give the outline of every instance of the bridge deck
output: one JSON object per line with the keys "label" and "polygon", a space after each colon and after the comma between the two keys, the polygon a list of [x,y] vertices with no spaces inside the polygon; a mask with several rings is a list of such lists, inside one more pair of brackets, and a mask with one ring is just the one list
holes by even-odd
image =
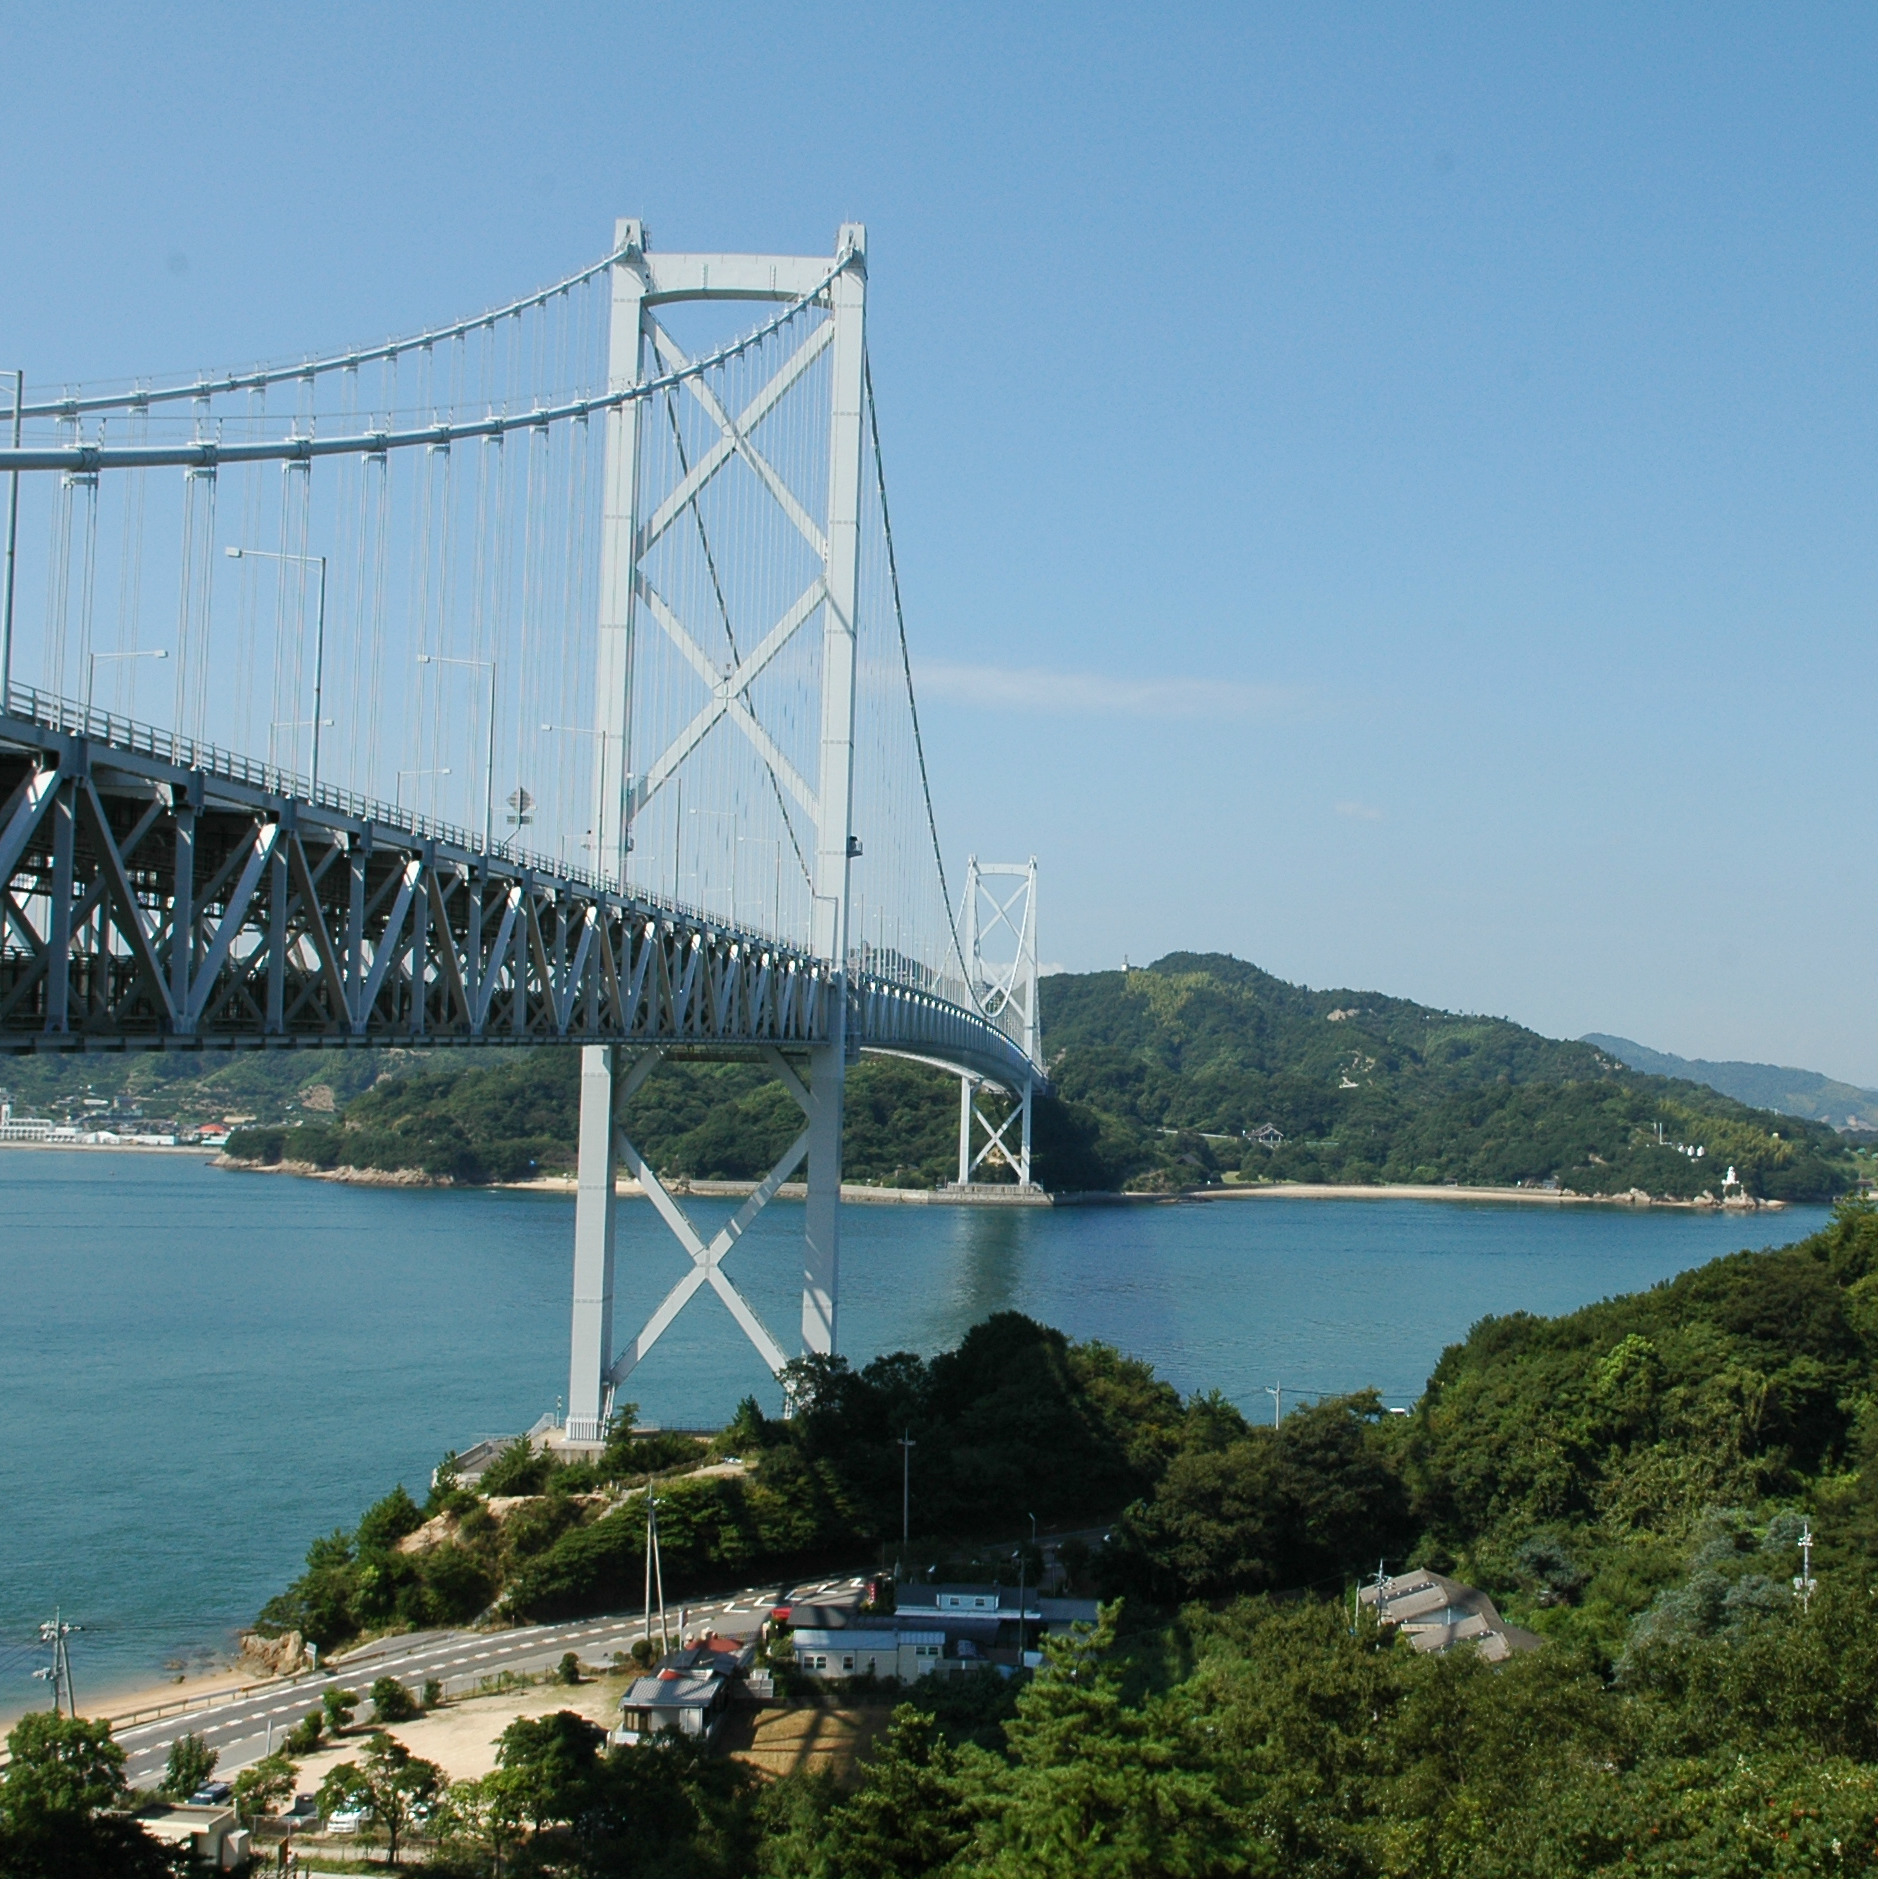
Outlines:
{"label": "bridge deck", "polygon": [[[657,1045],[678,1056],[744,1056],[805,1051],[832,1034],[829,1005],[840,983],[830,963],[759,931],[735,927],[651,895],[618,891],[545,857],[485,851],[471,832],[292,776],[15,686],[0,734],[0,1050],[281,1048],[590,1043]],[[922,1057],[1015,1088],[1033,1073],[1019,1044],[993,1021],[931,985],[911,962],[854,956],[846,975],[849,1047]]]}

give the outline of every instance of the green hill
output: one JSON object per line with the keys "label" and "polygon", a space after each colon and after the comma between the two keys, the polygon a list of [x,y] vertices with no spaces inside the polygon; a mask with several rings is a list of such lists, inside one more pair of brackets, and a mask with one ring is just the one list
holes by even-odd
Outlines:
{"label": "green hill", "polygon": [[[1226,955],[1171,954],[1145,970],[1054,976],[1043,982],[1043,1034],[1056,1089],[1073,1110],[1102,1117],[1111,1141],[1159,1142],[1161,1167],[1133,1173],[1137,1185],[1180,1174],[1298,1181],[1561,1185],[1583,1193],[1717,1194],[1730,1163],[1752,1192],[1770,1198],[1823,1199],[1850,1186],[1855,1168],[1835,1134],[1818,1124],[1757,1111],[1694,1083],[1638,1074],[1590,1045],[1553,1040],[1506,1020],[1446,1012],[1373,992],[1296,987]],[[1285,1138],[1270,1150],[1247,1139],[1270,1125]]]}
{"label": "green hill", "polygon": [[[1559,1185],[1582,1193],[1718,1194],[1731,1164],[1750,1194],[1820,1201],[1853,1187],[1860,1164],[1824,1125],[1749,1108],[1695,1082],[1642,1075],[1592,1045],[1548,1039],[1511,1021],[1441,1011],[1376,993],[1296,987],[1226,955],[1173,954],[1144,970],[1053,976],[1042,982],[1043,1033],[1055,1095],[1037,1105],[1035,1174],[1052,1190],[1175,1191],[1222,1180]],[[460,1181],[510,1180],[573,1166],[578,1062],[571,1050],[435,1054],[365,1088],[331,1117],[244,1131],[230,1151],[248,1158],[421,1171]],[[638,1094],[627,1122],[643,1153],[664,1172],[696,1178],[758,1179],[798,1131],[800,1117],[782,1089],[756,1066],[692,1064],[665,1066]],[[940,1072],[894,1060],[865,1059],[850,1074],[845,1167],[851,1181],[934,1187],[956,1172],[957,1083]],[[1255,1137],[1269,1128],[1284,1139],[1268,1147]]]}

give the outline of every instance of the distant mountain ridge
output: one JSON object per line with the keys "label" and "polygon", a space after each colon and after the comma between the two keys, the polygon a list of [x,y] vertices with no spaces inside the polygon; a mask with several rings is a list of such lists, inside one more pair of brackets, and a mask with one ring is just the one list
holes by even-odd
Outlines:
{"label": "distant mountain ridge", "polygon": [[1826,1123],[1835,1128],[1878,1130],[1878,1092],[1832,1079],[1818,1072],[1757,1062],[1693,1060],[1654,1050],[1625,1038],[1604,1034],[1587,1034],[1579,1041],[1602,1050],[1637,1072],[1697,1082],[1752,1107]]}

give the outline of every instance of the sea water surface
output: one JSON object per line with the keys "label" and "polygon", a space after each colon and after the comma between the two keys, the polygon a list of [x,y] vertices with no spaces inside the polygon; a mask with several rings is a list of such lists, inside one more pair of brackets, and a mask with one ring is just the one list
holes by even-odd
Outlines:
{"label": "sea water surface", "polygon": [[[84,1702],[210,1662],[296,1572],[312,1537],[345,1524],[399,1479],[421,1498],[440,1454],[554,1412],[566,1387],[573,1202],[561,1194],[364,1187],[217,1169],[187,1154],[0,1149],[0,1719],[35,1705],[36,1628],[56,1606],[86,1627],[72,1648]],[[1390,1404],[1411,1403],[1443,1349],[1487,1313],[1560,1311],[1646,1285],[1741,1246],[1800,1238],[1827,1218],[1815,1207],[1744,1219],[1679,1211],[1379,1200],[1266,1199],[1070,1210],[852,1205],[843,1212],[840,1348],[858,1362],[887,1349],[940,1350],[988,1313],[1011,1308],[1148,1360],[1183,1391],[1216,1387],[1255,1416],[1302,1394],[1376,1386]],[[745,1393],[780,1406],[768,1372],[707,1288],[627,1383],[645,1421],[719,1425]],[[785,1349],[798,1343],[801,1208],[775,1202],[725,1264]],[[617,1334],[623,1341],[686,1269],[686,1258],[644,1202],[619,1202]],[[697,1200],[693,1215],[714,1229],[733,1204]]]}

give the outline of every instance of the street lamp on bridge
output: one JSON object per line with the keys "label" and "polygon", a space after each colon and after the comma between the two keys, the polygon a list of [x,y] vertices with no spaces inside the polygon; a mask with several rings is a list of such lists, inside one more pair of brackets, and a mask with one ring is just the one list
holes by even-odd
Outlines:
{"label": "street lamp on bridge", "polygon": [[283,563],[317,567],[319,572],[316,623],[313,711],[311,721],[297,721],[295,726],[310,722],[312,733],[310,778],[313,791],[317,792],[320,774],[320,733],[323,723],[331,723],[322,719],[324,631],[327,576],[327,556],[261,550],[230,545],[224,551],[230,559],[252,558],[271,559]]}
{"label": "street lamp on bridge", "polygon": [[85,698],[85,722],[88,735],[95,685],[95,670],[97,662],[116,660],[133,660],[143,658],[162,660],[168,657],[166,649],[137,649],[117,652],[91,652],[88,656],[87,680]]}
{"label": "street lamp on bridge", "polygon": [[394,788],[394,808],[401,807],[401,790],[403,779],[429,776],[450,776],[453,772],[449,766],[400,769],[395,773]]}
{"label": "street lamp on bridge", "polygon": [[493,777],[495,746],[497,666],[494,658],[484,659],[424,654],[417,654],[415,663],[422,665],[458,666],[487,671],[489,680],[489,694],[485,780],[485,810],[483,832],[484,852],[486,856],[493,852],[492,830],[493,820]]}

